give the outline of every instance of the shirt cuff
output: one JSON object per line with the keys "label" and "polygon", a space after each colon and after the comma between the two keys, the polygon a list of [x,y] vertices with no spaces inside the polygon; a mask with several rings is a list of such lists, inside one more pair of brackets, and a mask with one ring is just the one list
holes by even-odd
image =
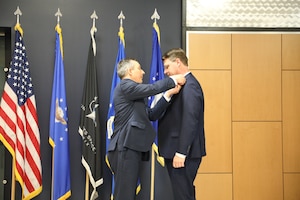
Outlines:
{"label": "shirt cuff", "polygon": [[174,81],[175,85],[178,85],[177,81],[176,80],[176,79],[171,76],[169,77]]}
{"label": "shirt cuff", "polygon": [[186,155],[179,153],[175,152],[177,153],[175,155],[181,158],[186,158]]}
{"label": "shirt cuff", "polygon": [[170,102],[171,98],[172,97],[168,97],[164,92],[163,98],[164,97],[167,102]]}

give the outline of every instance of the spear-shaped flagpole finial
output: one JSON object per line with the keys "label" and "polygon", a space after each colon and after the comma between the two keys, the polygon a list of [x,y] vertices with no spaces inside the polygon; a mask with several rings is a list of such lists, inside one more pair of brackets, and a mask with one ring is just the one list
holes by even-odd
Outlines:
{"label": "spear-shaped flagpole finial", "polygon": [[123,27],[123,21],[125,18],[125,17],[122,11],[121,11],[118,17],[118,18],[120,21],[120,26]]}
{"label": "spear-shaped flagpole finial", "polygon": [[155,10],[152,16],[151,17],[152,21],[154,18],[154,23],[156,23],[156,21],[160,19],[160,17],[158,13],[156,7]]}
{"label": "spear-shaped flagpole finial", "polygon": [[14,15],[18,16],[17,17],[17,24],[19,24],[19,18],[22,14],[21,9],[20,11],[19,6],[17,6],[17,8],[15,12],[14,11]]}
{"label": "spear-shaped flagpole finial", "polygon": [[95,36],[95,32],[97,32],[97,29],[95,25],[95,20],[99,18],[98,17],[95,10],[94,11],[90,17],[93,21],[93,24],[91,29],[90,32],[92,40],[92,45],[94,56],[96,55],[96,45]]}
{"label": "spear-shaped flagpole finial", "polygon": [[97,30],[95,24],[95,20],[99,18],[98,17],[95,10],[94,11],[90,17],[93,21],[92,29],[93,28],[96,32]]}
{"label": "spear-shaped flagpole finial", "polygon": [[58,10],[55,14],[55,15],[57,18],[57,23],[58,25],[60,21],[60,17],[62,17],[62,12],[61,14],[59,7]]}

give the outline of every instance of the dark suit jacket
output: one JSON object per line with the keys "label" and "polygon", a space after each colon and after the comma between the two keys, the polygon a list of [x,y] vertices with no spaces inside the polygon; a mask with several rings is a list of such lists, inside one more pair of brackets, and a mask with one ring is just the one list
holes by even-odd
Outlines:
{"label": "dark suit jacket", "polygon": [[155,95],[160,93],[171,88],[175,87],[174,81],[170,78],[165,78],[165,79],[158,81],[153,84],[139,84],[129,79],[125,79],[120,82],[116,87],[114,91],[114,106],[115,111],[114,126],[114,132],[111,140],[109,146],[108,151],[112,151],[118,148],[118,150],[122,150],[125,148],[130,148],[130,149],[142,152],[146,152],[150,150],[151,146],[154,141],[156,133],[149,119],[147,105],[146,101],[146,97]]}
{"label": "dark suit jacket", "polygon": [[[186,155],[190,158],[200,158],[206,155],[204,126],[204,98],[201,86],[195,77],[190,73],[186,75],[186,84],[184,85],[179,93],[173,96],[170,102],[171,106],[167,107],[163,115],[159,120],[158,125],[158,144],[159,152],[164,158],[171,159],[173,158],[176,152]],[[157,106],[161,107],[166,104],[166,100],[162,98],[158,101]],[[153,118],[157,117],[157,113],[153,116]]]}

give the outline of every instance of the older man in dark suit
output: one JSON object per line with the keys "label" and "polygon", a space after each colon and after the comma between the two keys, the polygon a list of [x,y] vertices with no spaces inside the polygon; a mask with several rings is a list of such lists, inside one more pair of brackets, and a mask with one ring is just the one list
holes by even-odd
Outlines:
{"label": "older man in dark suit", "polygon": [[178,89],[173,89],[174,93],[178,92],[181,85],[185,84],[185,79],[183,75],[177,75],[169,77],[152,84],[142,84],[144,73],[139,63],[133,59],[124,59],[118,65],[118,75],[121,79],[120,83],[116,86],[114,93],[114,106],[115,111],[114,130],[107,154],[111,169],[114,174],[115,182],[114,195],[114,200],[134,200],[141,162],[148,159],[151,146],[154,141],[156,133],[149,119],[149,113],[153,111],[148,108],[146,101],[146,97],[154,95],[175,87]]}
{"label": "older man in dark suit", "polygon": [[[197,80],[189,70],[188,65],[188,59],[184,51],[178,47],[170,50],[163,55],[164,69],[164,73],[169,76],[177,74],[183,74],[186,78],[186,82],[178,94],[173,95],[171,99],[167,98],[161,98],[155,106],[163,108],[166,104],[171,104],[164,112],[158,123],[158,148],[160,155],[164,157],[167,168],[171,179],[175,200],[195,200],[195,194],[194,181],[203,156],[206,156],[204,126],[204,96],[201,86]],[[154,112],[150,119],[155,120],[161,113],[161,111],[155,113]]]}

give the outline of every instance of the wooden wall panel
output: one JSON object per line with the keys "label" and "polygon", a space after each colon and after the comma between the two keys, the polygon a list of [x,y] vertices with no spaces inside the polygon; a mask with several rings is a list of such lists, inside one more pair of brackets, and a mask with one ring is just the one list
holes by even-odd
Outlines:
{"label": "wooden wall panel", "polygon": [[[205,120],[207,155],[203,160],[195,182],[196,187],[197,199],[214,200],[218,199],[243,200],[264,200],[268,199],[277,200],[300,200],[299,190],[300,180],[300,120],[300,38],[299,34],[231,34],[202,34],[194,33],[187,44],[190,60],[193,65],[192,71],[201,83],[205,93]],[[231,45],[231,50],[227,49],[227,45]],[[223,50],[225,54],[219,56]]]}
{"label": "wooden wall panel", "polygon": [[211,200],[232,200],[232,174],[198,174],[195,181],[196,189],[196,199]]}
{"label": "wooden wall panel", "polygon": [[299,200],[300,198],[300,174],[285,174],[284,177],[284,200]]}
{"label": "wooden wall panel", "polygon": [[232,37],[232,108],[233,121],[238,121],[277,120],[281,120],[281,43],[281,39],[280,35],[270,35],[266,34],[262,35],[258,34],[234,34]]}
{"label": "wooden wall panel", "polygon": [[282,160],[282,147],[281,124],[280,122],[233,122],[233,177],[234,199],[237,200],[264,200],[268,199],[277,200],[283,200]]}
{"label": "wooden wall panel", "polygon": [[282,37],[282,68],[285,69],[300,69],[300,34],[283,34]]}
{"label": "wooden wall panel", "polygon": [[189,44],[188,42],[189,50],[189,65],[191,69],[231,69],[231,34],[203,34],[191,33],[186,37],[189,37]]}
{"label": "wooden wall panel", "polygon": [[203,70],[192,70],[192,72],[197,78],[201,84],[204,92],[205,104],[205,127],[206,135],[207,157],[204,157],[203,161],[200,168],[200,172],[232,172],[232,163],[231,140],[231,71]]}
{"label": "wooden wall panel", "polygon": [[300,172],[300,150],[299,146],[300,140],[300,71],[283,71],[282,85],[283,113],[283,134],[284,164],[283,162],[285,172]]}

